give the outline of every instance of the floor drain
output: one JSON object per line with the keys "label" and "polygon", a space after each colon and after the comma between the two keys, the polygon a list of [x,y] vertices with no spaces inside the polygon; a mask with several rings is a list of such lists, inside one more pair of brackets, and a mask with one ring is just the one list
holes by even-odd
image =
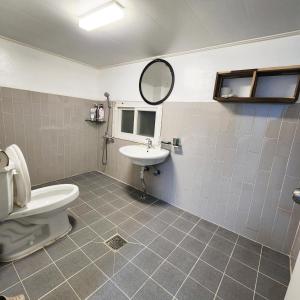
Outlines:
{"label": "floor drain", "polygon": [[121,247],[127,243],[121,236],[117,235],[114,236],[106,242],[107,245],[113,249],[116,250],[120,249]]}

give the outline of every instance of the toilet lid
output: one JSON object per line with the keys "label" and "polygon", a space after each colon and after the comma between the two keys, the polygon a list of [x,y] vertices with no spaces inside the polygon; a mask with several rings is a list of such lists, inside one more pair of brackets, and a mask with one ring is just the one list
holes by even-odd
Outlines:
{"label": "toilet lid", "polygon": [[10,159],[13,163],[17,174],[14,177],[14,187],[15,185],[14,194],[14,201],[17,206],[24,207],[30,201],[31,197],[31,185],[30,178],[26,162],[21,150],[17,145],[14,144],[7,147],[6,152]]}

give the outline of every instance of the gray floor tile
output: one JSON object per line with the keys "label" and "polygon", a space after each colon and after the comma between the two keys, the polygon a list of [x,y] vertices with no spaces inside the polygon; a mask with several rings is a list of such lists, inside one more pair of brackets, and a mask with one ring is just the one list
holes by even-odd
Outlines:
{"label": "gray floor tile", "polygon": [[180,247],[181,247],[191,253],[198,257],[200,256],[203,251],[205,247],[205,244],[194,238],[190,236],[186,236],[182,242],[180,243]]}
{"label": "gray floor tile", "polygon": [[177,269],[167,262],[164,262],[159,268],[152,276],[153,279],[158,282],[169,292],[174,296],[180,287],[186,276],[186,275]]}
{"label": "gray floor tile", "polygon": [[19,279],[15,270],[12,264],[8,264],[0,268],[0,291],[2,291],[6,289],[19,281]]}
{"label": "gray floor tile", "polygon": [[97,237],[96,233],[91,230],[90,228],[86,227],[81,230],[74,233],[70,235],[70,237],[77,245],[82,246],[93,240]]}
{"label": "gray floor tile", "polygon": [[210,266],[206,263],[200,260],[199,260],[192,271],[190,276],[202,285],[207,288],[214,293],[216,292],[220,282],[222,278],[222,273],[214,268]]}
{"label": "gray floor tile", "polygon": [[103,200],[104,200],[110,204],[112,204],[112,202],[113,202],[120,199],[118,196],[113,193],[109,192],[107,193],[106,193],[102,196]]}
{"label": "gray floor tile", "polygon": [[147,249],[145,249],[137,255],[132,261],[132,262],[145,272],[147,274],[150,276],[155,270],[162,262],[163,260],[153,252]]}
{"label": "gray floor tile", "polygon": [[135,256],[141,251],[144,249],[144,246],[139,244],[132,243],[128,243],[123,246],[123,247],[118,250],[118,252],[122,255],[127,259],[129,260],[133,258]]}
{"label": "gray floor tile", "polygon": [[148,247],[156,253],[162,257],[165,258],[175,249],[176,245],[170,242],[164,238],[160,236],[154,240]]}
{"label": "gray floor tile", "polygon": [[121,212],[131,217],[132,216],[136,214],[140,211],[140,210],[141,209],[136,206],[131,204],[129,204],[119,210],[121,211]]}
{"label": "gray floor tile", "polygon": [[254,299],[255,300],[266,300],[266,298],[259,295],[260,294],[255,294]]}
{"label": "gray floor tile", "polygon": [[288,269],[289,267],[289,258],[288,256],[281,253],[275,251],[267,247],[264,247],[263,245],[262,253],[262,257],[263,257],[272,261],[283,266],[284,267]]}
{"label": "gray floor tile", "polygon": [[57,261],[56,264],[66,278],[68,278],[74,274],[82,269],[90,263],[90,261],[86,256],[81,250],[76,250],[76,251],[72,253]]}
{"label": "gray floor tile", "polygon": [[98,197],[88,202],[88,205],[94,208],[97,208],[104,205],[108,204],[107,201],[105,201],[102,197]]}
{"label": "gray floor tile", "polygon": [[69,279],[69,282],[75,291],[81,298],[85,298],[92,294],[93,292],[103,284],[104,284],[107,279],[107,278],[95,265],[91,264]]}
{"label": "gray floor tile", "polygon": [[108,220],[104,219],[101,220],[91,225],[91,227],[95,232],[101,236],[103,236],[104,233],[113,229],[116,226],[113,223]]}
{"label": "gray floor tile", "polygon": [[231,259],[226,270],[226,274],[231,277],[238,281],[249,288],[253,290],[254,290],[255,285],[256,281],[257,273],[254,269],[250,268],[236,260],[235,259]]}
{"label": "gray floor tile", "polygon": [[169,204],[164,208],[168,211],[178,216],[179,216],[185,212],[182,209],[178,208],[177,207],[170,204]]}
{"label": "gray floor tile", "polygon": [[101,215],[106,216],[110,215],[111,214],[116,211],[117,211],[117,208],[116,208],[110,204],[108,203],[106,204],[105,204],[95,208]]}
{"label": "gray floor tile", "polygon": [[244,247],[249,251],[251,251],[259,255],[260,255],[261,251],[262,245],[258,243],[244,237],[240,236],[239,237],[237,241],[237,244]]}
{"label": "gray floor tile", "polygon": [[205,243],[209,242],[213,234],[212,232],[204,229],[200,226],[196,225],[189,234],[199,240]]}
{"label": "gray floor tile", "polygon": [[177,295],[177,299],[180,300],[211,300],[214,298],[214,294],[209,291],[189,277],[184,283],[180,289]]}
{"label": "gray floor tile", "polygon": [[104,188],[106,189],[111,192],[112,192],[119,189],[119,185],[118,187],[117,185],[113,183],[109,185]]}
{"label": "gray floor tile", "polygon": [[145,245],[147,245],[151,243],[158,235],[149,229],[145,227],[143,227],[131,236],[133,237],[133,238],[142,243]]}
{"label": "gray floor tile", "polygon": [[182,231],[187,233],[187,231],[188,233],[191,229],[195,224],[188,221],[180,217],[173,223],[172,222],[172,226]]}
{"label": "gray floor tile", "polygon": [[132,299],[137,300],[171,300],[172,298],[172,296],[168,293],[161,287],[151,279],[149,279],[145,284],[136,294]]}
{"label": "gray floor tile", "polygon": [[134,294],[141,286],[148,277],[141,271],[131,263],[128,263],[124,268],[119,271],[112,279],[122,291],[124,291],[131,298]]}
{"label": "gray floor tile", "polygon": [[145,224],[150,221],[150,220],[154,218],[154,216],[143,211],[142,211],[138,213],[133,216],[133,218],[142,224]]}
{"label": "gray floor tile", "polygon": [[99,289],[92,295],[87,299],[89,300],[124,300],[129,299],[125,294],[110,281],[108,281]]}
{"label": "gray floor tile", "polygon": [[118,209],[120,209],[128,205],[128,201],[127,201],[123,199],[119,198],[109,203]]}
{"label": "gray floor tile", "polygon": [[[159,204],[162,202],[156,202],[152,204],[147,207],[146,207],[144,211],[154,216],[156,216],[160,215],[160,213],[164,210],[164,206],[166,205],[162,204],[163,205]],[[165,221],[166,223],[166,220],[162,220]],[[167,223],[169,223],[168,221]]]}
{"label": "gray floor tile", "polygon": [[97,242],[93,241],[82,247],[82,251],[93,261],[97,259],[109,251],[110,251],[109,247],[103,242]]}
{"label": "gray floor tile", "polygon": [[170,241],[176,244],[183,240],[183,239],[186,234],[184,232],[180,231],[174,227],[170,225],[161,235]]}
{"label": "gray floor tile", "polygon": [[116,252],[112,251],[110,251],[97,260],[96,259],[95,263],[101,270],[103,272],[109,277],[113,276],[116,273],[129,261]]}
{"label": "gray floor tile", "polygon": [[221,252],[213,248],[209,247],[207,247],[204,251],[201,256],[201,259],[209,264],[214,267],[223,272],[226,266],[229,259],[229,256],[228,256]]}
{"label": "gray floor tile", "polygon": [[48,267],[34,274],[33,276],[29,277],[23,281],[23,283],[30,299],[33,300],[40,298],[42,296],[53,289],[64,281],[64,279],[58,269],[57,269],[53,264]]}
{"label": "gray floor tile", "polygon": [[102,219],[102,217],[97,211],[93,210],[91,211],[90,211],[82,215],[81,216],[82,221],[84,221],[87,225],[88,223],[88,225],[93,223]]}
{"label": "gray floor tile", "polygon": [[184,211],[181,216],[181,218],[183,218],[190,222],[195,223],[197,223],[200,219],[201,218],[197,216],[190,213],[186,211]]}
{"label": "gray floor tile", "polygon": [[166,210],[165,210],[161,212],[157,217],[164,221],[165,222],[169,224],[173,223],[178,217],[178,215],[172,213]]}
{"label": "gray floor tile", "polygon": [[97,187],[97,188],[92,189],[93,193],[94,193],[99,196],[101,196],[105,194],[106,192],[107,194],[107,189],[101,187]]}
{"label": "gray floor tile", "polygon": [[219,236],[221,236],[226,239],[231,241],[231,242],[235,243],[238,238],[238,235],[235,233],[224,228],[220,227],[219,227],[216,232]]}
{"label": "gray floor tile", "polygon": [[124,231],[130,235],[134,234],[134,233],[140,229],[141,229],[142,225],[133,219],[129,218],[131,219],[126,220],[126,221],[119,225],[119,229],[120,228]]}
{"label": "gray floor tile", "polygon": [[289,285],[288,284],[290,280],[290,273],[289,269],[287,269],[279,265],[274,262],[263,257],[262,257],[260,261],[259,271],[264,274],[276,280],[285,285]]}
{"label": "gray floor tile", "polygon": [[204,229],[209,231],[214,232],[218,229],[218,226],[215,224],[203,219],[201,219],[198,223],[198,225]]}
{"label": "gray floor tile", "polygon": [[75,208],[73,207],[79,206],[85,203],[84,202],[84,201],[78,197],[78,198],[71,203],[68,207],[71,208]]}
{"label": "gray floor tile", "polygon": [[53,260],[56,260],[62,257],[72,251],[76,249],[78,249],[78,247],[70,238],[66,237],[56,241],[52,244],[51,245],[46,247],[46,250],[50,256]]}
{"label": "gray floor tile", "polygon": [[218,292],[218,296],[222,298],[224,300],[242,300],[240,299],[247,300],[252,300],[254,292],[235,281],[225,275],[222,281]]}
{"label": "gray floor tile", "polygon": [[80,217],[82,215],[92,210],[92,208],[88,205],[84,203],[85,204],[83,204],[79,206],[77,206],[71,209],[71,211],[75,213],[76,215]]}
{"label": "gray floor tile", "polygon": [[6,290],[4,290],[6,291],[0,294],[3,295],[7,297],[12,297],[17,295],[21,295],[20,294],[25,296],[25,300],[28,300],[28,298],[24,289],[21,283],[19,283],[10,288]]}
{"label": "gray floor tile", "polygon": [[257,293],[267,298],[267,299],[276,300],[283,300],[286,292],[286,287],[275,281],[259,273],[258,276],[256,288]]}
{"label": "gray floor tile", "polygon": [[259,260],[260,256],[251,251],[249,251],[245,248],[237,245],[236,246],[233,252],[232,257],[242,262],[251,267],[256,269],[258,268]]}
{"label": "gray floor tile", "polygon": [[217,235],[214,235],[210,241],[208,245],[226,254],[227,255],[231,255],[232,251],[234,247],[234,244],[231,242]]}
{"label": "gray floor tile", "polygon": [[42,300],[63,300],[61,299],[68,300],[78,300],[78,297],[68,283],[64,283],[58,287],[42,298]]}
{"label": "gray floor tile", "polygon": [[52,262],[48,255],[45,251],[46,250],[42,249],[20,260],[14,262],[15,267],[21,279],[27,277],[33,273],[48,265]]}
{"label": "gray floor tile", "polygon": [[151,220],[147,223],[146,224],[147,227],[153,231],[160,234],[161,233],[168,227],[168,224],[160,219],[156,217],[157,218],[155,218]]}
{"label": "gray floor tile", "polygon": [[117,211],[113,213],[108,216],[107,215],[107,219],[111,221],[113,223],[117,225],[118,225],[123,222],[127,220],[128,218],[128,216],[124,214],[119,211]]}
{"label": "gray floor tile", "polygon": [[97,198],[98,196],[98,195],[92,192],[88,191],[89,192],[81,193],[80,192],[80,197],[83,201],[87,202]]}
{"label": "gray floor tile", "polygon": [[194,265],[197,259],[196,257],[190,254],[181,248],[178,247],[171,253],[167,259],[170,262],[182,271],[187,274],[188,274],[191,269]]}

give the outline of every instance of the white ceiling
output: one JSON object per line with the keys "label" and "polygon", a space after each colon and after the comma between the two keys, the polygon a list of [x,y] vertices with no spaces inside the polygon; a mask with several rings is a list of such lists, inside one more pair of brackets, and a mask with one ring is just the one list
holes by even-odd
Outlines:
{"label": "white ceiling", "polygon": [[77,26],[78,16],[102,4],[108,0],[0,0],[0,35],[65,57],[97,67],[103,67],[132,61],[150,57],[207,47],[254,38],[294,31],[300,29],[300,0],[118,0],[125,8],[125,18],[107,26],[90,32],[84,31]]}

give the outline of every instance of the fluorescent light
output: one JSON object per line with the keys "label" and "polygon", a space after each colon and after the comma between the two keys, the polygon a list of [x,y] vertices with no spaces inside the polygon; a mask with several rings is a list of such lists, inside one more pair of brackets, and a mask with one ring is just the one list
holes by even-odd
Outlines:
{"label": "fluorescent light", "polygon": [[95,29],[99,27],[104,26],[108,24],[123,18],[124,14],[123,9],[119,4],[113,1],[112,0],[111,2],[99,7],[91,12],[86,14],[83,16],[79,18],[79,27],[80,27],[88,31]]}

